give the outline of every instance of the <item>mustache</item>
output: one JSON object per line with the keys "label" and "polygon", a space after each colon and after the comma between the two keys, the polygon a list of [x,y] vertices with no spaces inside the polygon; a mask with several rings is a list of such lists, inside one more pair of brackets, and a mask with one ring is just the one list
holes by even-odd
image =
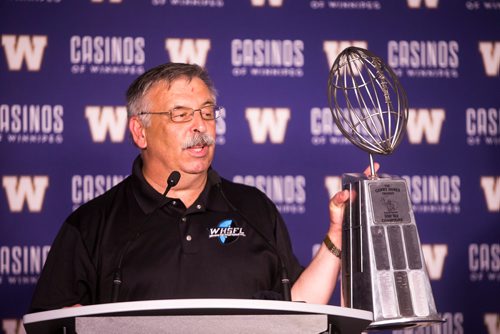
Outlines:
{"label": "mustache", "polygon": [[214,144],[215,142],[215,138],[210,135],[209,134],[196,132],[192,137],[185,140],[182,145],[182,149],[187,149],[196,146],[209,146]]}

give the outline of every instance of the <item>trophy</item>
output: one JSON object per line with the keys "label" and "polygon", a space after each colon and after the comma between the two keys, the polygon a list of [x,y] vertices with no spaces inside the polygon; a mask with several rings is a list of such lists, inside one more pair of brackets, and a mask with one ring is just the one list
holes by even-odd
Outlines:
{"label": "trophy", "polygon": [[405,131],[408,115],[408,102],[406,94],[393,70],[384,63],[382,59],[368,51],[357,47],[349,47],[341,52],[331,68],[328,85],[328,99],[334,120],[342,134],[356,146],[369,153],[371,175],[357,174],[344,174],[342,178],[343,188],[350,191],[351,197],[344,216],[342,244],[342,292],[345,306],[372,311],[375,319],[367,329],[393,329],[426,326],[443,321],[437,313],[427,272],[408,191],[405,179],[393,176],[376,174],[373,159],[374,154],[388,155],[393,152],[400,142]]}

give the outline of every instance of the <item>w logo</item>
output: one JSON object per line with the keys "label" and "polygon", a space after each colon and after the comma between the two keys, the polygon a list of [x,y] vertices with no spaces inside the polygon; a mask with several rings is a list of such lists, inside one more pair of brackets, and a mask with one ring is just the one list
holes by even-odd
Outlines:
{"label": "w logo", "polygon": [[423,142],[424,136],[428,144],[439,144],[441,131],[445,117],[445,109],[422,109],[410,109],[408,117],[407,130],[409,142],[412,144],[420,144]]}
{"label": "w logo", "polygon": [[3,319],[2,322],[2,328],[5,334],[26,334],[23,323],[22,319]]}
{"label": "w logo", "polygon": [[21,212],[23,209],[25,202],[30,212],[41,212],[46,191],[46,190],[49,185],[49,176],[2,176],[2,185],[5,190],[10,212]]}
{"label": "w logo", "polygon": [[368,46],[367,41],[356,41],[323,41],[323,51],[325,52],[327,59],[329,68],[331,68],[334,62],[337,57],[345,48],[353,46],[362,48],[367,50]]}
{"label": "w logo", "polygon": [[500,333],[500,314],[496,313],[485,313],[484,316],[484,322],[489,334],[496,334]]}
{"label": "w logo", "polygon": [[[121,0],[109,0],[109,3],[112,4],[119,4],[123,1]],[[105,2],[105,0],[91,0],[91,3],[96,3],[100,4]]]}
{"label": "w logo", "polygon": [[101,143],[105,141],[108,133],[111,141],[115,143],[123,142],[127,127],[127,112],[125,107],[115,107],[107,106],[103,107],[93,106],[87,106],[85,110],[85,116],[88,121],[92,139],[95,143]]}
{"label": "w logo", "polygon": [[251,0],[251,2],[252,6],[257,7],[264,7],[268,1],[270,7],[282,7],[283,1],[284,0]]}
{"label": "w logo", "polygon": [[28,70],[29,71],[38,71],[40,70],[45,48],[46,48],[48,39],[47,36],[36,36],[22,35],[18,36],[14,35],[1,35],[1,43],[4,49],[8,67],[10,71],[20,71],[24,62]]}
{"label": "w logo", "polygon": [[430,9],[434,9],[438,8],[439,0],[407,0],[408,7],[412,9],[417,9],[422,7],[422,3],[424,3],[425,7]]}
{"label": "w logo", "polygon": [[488,211],[491,212],[500,212],[500,176],[495,177],[493,176],[483,176],[480,180],[480,184],[482,188],[484,193]]}
{"label": "w logo", "polygon": [[448,246],[445,244],[430,244],[426,245],[422,245],[422,251],[424,255],[426,266],[430,279],[435,280],[440,280],[442,276],[443,271],[446,258],[448,254]]}
{"label": "w logo", "polygon": [[169,54],[169,57],[172,62],[196,64],[204,68],[206,62],[207,56],[211,46],[211,43],[209,39],[179,39],[167,38],[165,41],[165,47]]}
{"label": "w logo", "polygon": [[482,56],[483,63],[486,75],[492,77],[499,76],[500,72],[500,41],[494,42],[479,42],[479,50]]}
{"label": "w logo", "polygon": [[331,198],[338,192],[342,190],[342,178],[338,176],[326,176],[324,182],[324,183],[329,195],[329,198]]}
{"label": "w logo", "polygon": [[266,142],[268,135],[271,142],[275,144],[283,144],[288,122],[290,118],[290,109],[286,108],[247,108],[245,115],[250,127],[253,142],[257,144],[262,144]]}

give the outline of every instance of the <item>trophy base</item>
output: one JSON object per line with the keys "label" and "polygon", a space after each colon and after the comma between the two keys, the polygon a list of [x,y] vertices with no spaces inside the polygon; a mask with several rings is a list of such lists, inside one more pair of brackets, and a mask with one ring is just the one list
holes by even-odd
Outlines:
{"label": "trophy base", "polygon": [[342,285],[344,300],[347,306],[372,311],[374,315],[374,321],[368,328],[373,329],[389,329],[428,326],[441,320],[437,313],[426,268],[406,182],[401,178],[385,175],[369,178],[361,174],[343,174],[343,188],[351,191],[351,199],[346,211],[343,225],[342,262]]}
{"label": "trophy base", "polygon": [[441,323],[445,322],[445,320],[439,317],[434,318],[436,319],[428,318],[423,319],[417,318],[401,318],[393,320],[387,320],[375,321],[370,324],[367,328],[368,332],[369,331],[396,330],[430,326]]}

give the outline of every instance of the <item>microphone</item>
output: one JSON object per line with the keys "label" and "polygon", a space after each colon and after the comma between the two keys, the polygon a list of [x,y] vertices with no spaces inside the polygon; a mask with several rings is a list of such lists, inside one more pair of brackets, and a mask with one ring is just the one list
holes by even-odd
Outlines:
{"label": "microphone", "polygon": [[177,171],[173,171],[169,176],[167,180],[167,186],[163,194],[163,196],[166,196],[168,192],[169,192],[171,188],[177,185],[179,181],[181,176],[179,172]]}
{"label": "microphone", "polygon": [[[134,237],[127,242],[124,247],[120,255],[117,267],[114,272],[113,277],[112,298],[112,302],[117,302],[120,288],[122,283],[122,278],[121,273],[122,263],[125,255],[127,254],[130,247],[140,236],[143,231],[139,230]],[[162,195],[165,197],[171,188],[177,185],[179,181],[181,176],[178,171],[172,171],[167,180],[167,187]],[[141,226],[145,227],[147,223],[156,212],[159,209],[165,205],[165,201],[161,201],[163,202],[155,208],[146,218],[145,222]]]}
{"label": "microphone", "polygon": [[290,282],[284,261],[279,251],[271,241],[265,236],[263,232],[258,229],[242,212],[238,211],[236,207],[232,203],[226,196],[222,189],[221,184],[221,179],[217,176],[217,186],[224,200],[233,212],[240,216],[244,222],[245,222],[264,240],[271,250],[275,253],[278,258],[281,268],[281,280],[283,297],[284,301],[291,301],[291,291]]}

